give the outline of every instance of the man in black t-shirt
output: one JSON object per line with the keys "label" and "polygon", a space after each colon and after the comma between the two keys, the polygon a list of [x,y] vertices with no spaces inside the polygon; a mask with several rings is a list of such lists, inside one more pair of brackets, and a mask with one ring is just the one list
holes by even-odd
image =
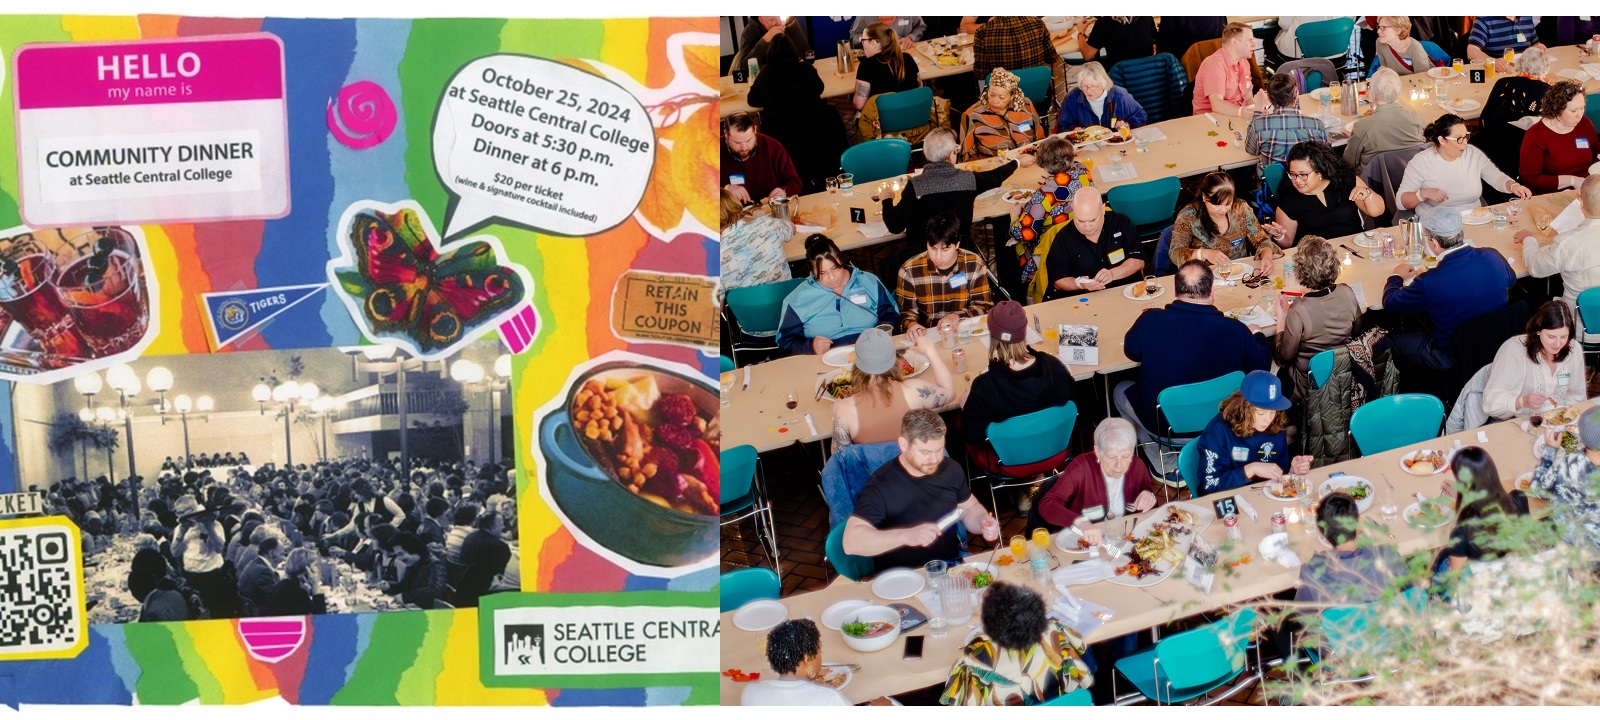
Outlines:
{"label": "man in black t-shirt", "polygon": [[877,571],[900,567],[917,568],[932,560],[958,560],[962,549],[953,523],[941,530],[938,525],[939,519],[960,508],[959,520],[970,532],[978,533],[991,542],[999,541],[1000,525],[973,496],[962,468],[944,455],[945,424],[933,410],[908,411],[902,421],[899,457],[876,470],[860,493],[853,515],[848,519],[842,542],[846,553],[876,558]]}
{"label": "man in black t-shirt", "polygon": [[1054,299],[1127,284],[1142,278],[1145,265],[1143,245],[1134,224],[1126,216],[1105,210],[1103,197],[1098,189],[1088,186],[1073,196],[1072,224],[1057,231],[1046,258],[1046,273],[1051,285],[1045,299]]}

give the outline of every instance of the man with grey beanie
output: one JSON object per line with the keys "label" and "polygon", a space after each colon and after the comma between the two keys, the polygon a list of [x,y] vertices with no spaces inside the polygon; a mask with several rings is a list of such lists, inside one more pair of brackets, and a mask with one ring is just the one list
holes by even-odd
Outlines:
{"label": "man with grey beanie", "polygon": [[891,442],[899,437],[901,419],[909,410],[920,409],[936,410],[955,400],[954,380],[944,361],[944,353],[925,334],[917,341],[916,348],[927,357],[930,371],[908,379],[910,360],[902,362],[891,336],[881,328],[871,328],[862,332],[854,347],[852,366],[844,371],[849,379],[849,395],[835,402],[833,413],[833,432],[836,445]]}
{"label": "man with grey beanie", "polygon": [[1552,518],[1567,543],[1600,551],[1600,485],[1600,416],[1600,407],[1591,407],[1580,416],[1575,430],[1579,440],[1577,451],[1568,453],[1562,449],[1562,438],[1568,431],[1558,427],[1547,427],[1544,433],[1544,443],[1536,447],[1540,462],[1533,475],[1529,492],[1550,500],[1553,512]]}
{"label": "man with grey beanie", "polygon": [[1452,343],[1458,330],[1467,320],[1508,306],[1508,293],[1517,278],[1505,258],[1495,249],[1471,247],[1465,243],[1460,212],[1452,209],[1442,209],[1424,215],[1422,223],[1429,252],[1439,259],[1437,267],[1427,272],[1404,262],[1398,265],[1386,282],[1382,302],[1385,310],[1422,316],[1429,329],[1391,336],[1402,368],[1441,371],[1453,369]]}

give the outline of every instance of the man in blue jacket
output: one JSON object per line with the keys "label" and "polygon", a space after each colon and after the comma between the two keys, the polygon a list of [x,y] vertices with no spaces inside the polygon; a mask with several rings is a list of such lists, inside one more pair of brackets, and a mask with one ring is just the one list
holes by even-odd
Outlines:
{"label": "man in blue jacket", "polygon": [[1465,244],[1460,213],[1454,210],[1442,210],[1428,215],[1423,219],[1424,234],[1430,250],[1438,260],[1438,267],[1426,273],[1408,263],[1398,264],[1386,283],[1383,298],[1384,310],[1422,315],[1430,329],[1391,336],[1398,361],[1404,367],[1441,371],[1453,369],[1452,342],[1459,327],[1472,318],[1507,307],[1508,292],[1517,278],[1505,258],[1495,249],[1470,247]]}
{"label": "man in blue jacket", "polygon": [[1175,278],[1176,300],[1165,308],[1149,310],[1138,318],[1124,338],[1124,352],[1129,359],[1142,364],[1139,381],[1119,383],[1114,391],[1114,399],[1120,415],[1134,423],[1142,443],[1153,441],[1153,435],[1163,431],[1156,424],[1155,407],[1159,393],[1166,388],[1209,380],[1236,371],[1268,370],[1271,360],[1269,351],[1243,323],[1229,318],[1215,307],[1212,291],[1213,275],[1208,265],[1192,260],[1180,266]]}

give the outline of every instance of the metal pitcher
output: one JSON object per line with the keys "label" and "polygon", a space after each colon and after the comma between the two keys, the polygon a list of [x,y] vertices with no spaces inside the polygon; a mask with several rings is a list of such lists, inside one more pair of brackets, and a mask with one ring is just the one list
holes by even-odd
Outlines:
{"label": "metal pitcher", "polygon": [[851,46],[847,40],[838,40],[836,50],[836,61],[839,72],[844,73],[850,73],[854,68],[854,55]]}
{"label": "metal pitcher", "polygon": [[1358,91],[1357,86],[1358,78],[1352,73],[1345,84],[1345,90],[1342,94],[1341,99],[1341,114],[1346,115],[1356,115],[1358,108]]}
{"label": "metal pitcher", "polygon": [[779,219],[785,222],[793,222],[793,214],[791,206],[791,198],[787,197],[770,198],[769,205],[772,217]]}

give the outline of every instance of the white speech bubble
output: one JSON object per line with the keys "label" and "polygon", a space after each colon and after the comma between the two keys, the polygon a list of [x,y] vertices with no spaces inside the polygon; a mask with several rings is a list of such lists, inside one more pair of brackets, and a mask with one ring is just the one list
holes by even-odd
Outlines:
{"label": "white speech bubble", "polygon": [[633,95],[612,81],[560,63],[522,55],[500,54],[477,59],[458,70],[447,84],[433,120],[433,152],[436,175],[453,197],[444,228],[444,238],[458,237],[495,221],[559,235],[584,236],[604,231],[628,219],[640,202],[654,162],[655,136],[649,113]]}

